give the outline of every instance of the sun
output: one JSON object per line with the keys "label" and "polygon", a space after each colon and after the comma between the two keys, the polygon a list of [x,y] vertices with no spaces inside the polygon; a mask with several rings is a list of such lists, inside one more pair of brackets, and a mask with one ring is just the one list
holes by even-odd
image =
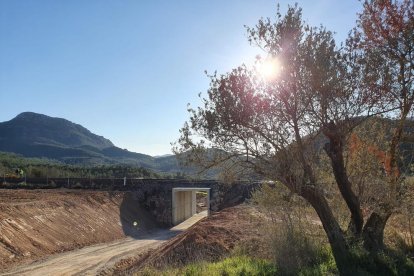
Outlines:
{"label": "sun", "polygon": [[258,74],[266,80],[269,81],[273,80],[278,77],[281,71],[281,65],[279,61],[275,58],[270,58],[264,60],[257,64],[257,70]]}

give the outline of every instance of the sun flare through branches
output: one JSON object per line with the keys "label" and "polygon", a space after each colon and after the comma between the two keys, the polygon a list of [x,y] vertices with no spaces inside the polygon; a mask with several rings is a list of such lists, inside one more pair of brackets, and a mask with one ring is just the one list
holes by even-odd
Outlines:
{"label": "sun flare through branches", "polygon": [[276,79],[280,74],[282,69],[282,66],[280,62],[277,58],[269,58],[259,61],[256,65],[256,70],[259,76],[260,76],[266,81],[272,81]]}

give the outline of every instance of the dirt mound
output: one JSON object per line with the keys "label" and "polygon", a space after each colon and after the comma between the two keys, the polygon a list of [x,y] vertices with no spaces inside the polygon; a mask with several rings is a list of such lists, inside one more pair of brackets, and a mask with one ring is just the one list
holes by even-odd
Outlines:
{"label": "dirt mound", "polygon": [[63,190],[0,190],[0,272],[18,264],[27,263],[43,258],[52,254],[71,250],[94,244],[107,242],[130,236],[137,238],[158,226],[147,212],[141,208],[139,204],[129,193],[120,192]]}
{"label": "dirt mound", "polygon": [[231,251],[235,246],[243,244],[252,244],[252,241],[260,238],[260,220],[256,218],[256,213],[255,209],[247,205],[239,205],[239,206],[228,208],[214,214],[200,221],[195,225],[158,248],[142,255],[118,262],[109,274],[107,270],[103,275],[116,275],[139,270],[146,266],[151,266],[159,268],[166,266],[178,266],[200,260],[207,261],[213,261],[218,260]]}

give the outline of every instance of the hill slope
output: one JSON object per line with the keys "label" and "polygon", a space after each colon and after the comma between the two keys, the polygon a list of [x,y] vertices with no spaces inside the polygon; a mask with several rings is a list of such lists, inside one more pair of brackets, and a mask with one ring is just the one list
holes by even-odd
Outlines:
{"label": "hill slope", "polygon": [[29,112],[23,112],[13,119],[7,122],[0,123],[0,145],[9,147],[15,145],[27,144],[28,145],[47,145],[61,147],[72,147],[89,146],[101,149],[114,146],[111,141],[101,136],[96,135],[80,125],[71,122],[65,119],[57,118],[53,118],[45,115]]}
{"label": "hill slope", "polygon": [[44,115],[31,112],[25,112],[20,114],[12,120],[0,123],[0,151],[17,153],[27,157],[37,157],[55,159],[70,164],[86,165],[107,164],[122,164],[135,165],[163,172],[175,172],[180,170],[174,156],[168,156],[156,158],[148,155],[132,152],[117,147],[109,140],[101,136],[98,136],[82,126],[61,118],[55,118]]}

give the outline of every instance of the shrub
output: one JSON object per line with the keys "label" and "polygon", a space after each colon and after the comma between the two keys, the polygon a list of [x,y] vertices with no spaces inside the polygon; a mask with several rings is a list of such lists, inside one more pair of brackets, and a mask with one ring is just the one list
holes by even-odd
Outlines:
{"label": "shrub", "polygon": [[280,184],[276,183],[271,183],[262,185],[261,189],[254,193],[252,199],[253,203],[257,204],[259,208],[265,216],[268,221],[264,236],[267,240],[268,250],[274,262],[280,271],[282,275],[296,275],[306,268],[316,268],[327,273],[336,273],[336,266],[332,255],[329,250],[321,245],[328,244],[316,217],[304,200],[294,195]]}
{"label": "shrub", "polygon": [[179,269],[169,269],[162,271],[158,271],[151,269],[147,269],[139,273],[139,275],[185,275],[190,276],[194,275],[207,276],[215,276],[224,275],[228,276],[239,275],[276,275],[277,273],[276,267],[268,261],[244,256],[234,256],[215,263],[207,263],[203,262],[191,264]]}

